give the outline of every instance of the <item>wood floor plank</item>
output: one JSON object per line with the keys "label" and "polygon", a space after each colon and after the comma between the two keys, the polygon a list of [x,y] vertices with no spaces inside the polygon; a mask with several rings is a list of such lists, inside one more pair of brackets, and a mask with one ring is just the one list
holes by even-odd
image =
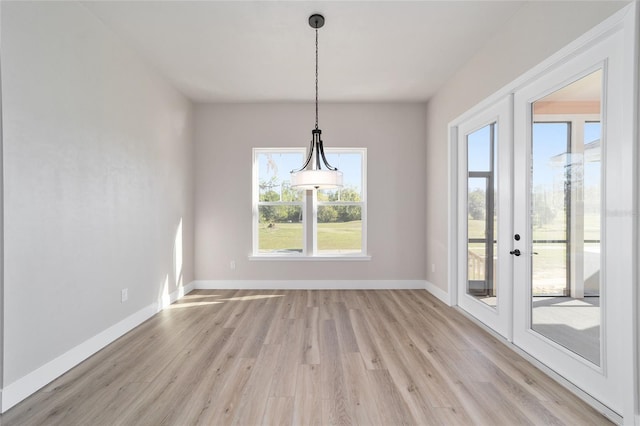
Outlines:
{"label": "wood floor plank", "polygon": [[303,345],[305,328],[303,320],[296,320],[290,319],[288,324],[287,333],[275,368],[271,385],[270,397],[292,397],[295,395],[298,365],[302,364],[303,360]]}
{"label": "wood floor plank", "polygon": [[519,406],[513,405],[498,388],[493,383],[487,382],[480,382],[468,381],[467,386],[473,396],[474,400],[478,401],[478,407],[482,407],[481,409],[491,420],[488,424],[513,425],[532,425],[539,422],[536,420],[530,419],[521,411]]}
{"label": "wood floor plank", "polygon": [[302,364],[298,366],[296,387],[292,425],[321,425],[326,423],[323,421],[322,412],[321,381],[320,370],[317,365]]}
{"label": "wood floor plank", "polygon": [[363,299],[366,299],[366,304],[368,308],[367,312],[375,312],[376,315],[383,320],[383,323],[393,322],[397,321],[396,313],[389,309],[386,298],[389,296],[386,290],[379,290],[375,292],[367,292],[363,294]]}
{"label": "wood floor plank", "polygon": [[319,321],[320,309],[317,307],[307,307],[307,310],[305,318],[305,322],[303,350],[303,364],[320,364],[320,354],[319,331]]}
{"label": "wood floor plank", "polygon": [[292,425],[294,397],[270,397],[267,401],[266,407],[262,423],[264,425]]}
{"label": "wood floor plank", "polygon": [[420,424],[412,415],[411,411],[404,397],[401,395],[388,370],[367,370],[367,375],[369,376],[376,403],[384,425],[409,425]]}
{"label": "wood floor plank", "polygon": [[173,407],[178,406],[182,408],[191,397],[191,391],[199,385],[206,376],[201,371],[201,366],[214,364],[218,357],[224,358],[224,346],[233,331],[232,329],[219,328],[207,339],[199,339],[188,347],[158,374],[157,378],[150,382],[142,397],[147,400],[147,404],[141,404],[138,410],[128,413],[128,417],[124,417],[123,421],[133,423],[139,419],[144,419],[151,424],[177,424],[182,415],[181,411],[173,410]]}
{"label": "wood floor plank", "polygon": [[396,390],[409,408],[412,417],[422,424],[434,424],[434,416],[431,410],[432,405],[426,392],[416,374],[417,365],[407,363],[403,353],[398,350],[393,343],[393,339],[390,334],[386,334],[377,340],[383,358],[388,371]]}
{"label": "wood floor plank", "polygon": [[293,308],[290,312],[289,319],[302,319],[306,314],[306,309],[307,291],[294,291],[292,295],[294,299]]}
{"label": "wood floor plank", "polygon": [[341,350],[339,346],[339,342],[334,320],[326,320],[322,322],[321,331],[321,362],[320,366],[321,376],[321,384],[323,403],[323,417],[328,423],[332,424],[347,425],[352,424],[352,417],[344,381],[344,373],[341,358]]}
{"label": "wood floor plank", "polygon": [[269,329],[264,341],[265,344],[280,344],[283,342],[289,322],[288,315],[289,306],[286,302],[286,298],[282,298],[278,300],[276,311],[274,315],[274,319]]}
{"label": "wood floor plank", "polygon": [[355,424],[364,425],[383,425],[382,420],[376,403],[376,399],[371,389],[372,385],[369,379],[366,368],[360,354],[353,352],[342,354],[345,371],[345,384]]}
{"label": "wood floor plank", "polygon": [[468,357],[468,362],[477,367],[478,369],[487,373],[486,378],[503,390],[504,399],[516,406],[529,418],[539,418],[542,423],[549,425],[562,425],[563,423],[550,411],[532,394],[526,388],[522,386],[501,370],[482,354],[476,351],[464,352]]}
{"label": "wood floor plank", "polygon": [[251,320],[252,325],[249,327],[249,331],[244,338],[244,343],[238,356],[248,358],[256,358],[263,347],[265,339],[277,310],[277,306],[273,304],[267,304],[265,303],[253,312]]}
{"label": "wood floor plank", "polygon": [[435,407],[434,411],[436,418],[441,426],[463,426],[475,424],[473,420],[466,412],[463,408],[459,407]]}
{"label": "wood floor plank", "polygon": [[349,312],[351,322],[359,351],[365,364],[367,369],[386,369],[381,355],[376,343],[375,343],[364,316],[360,310],[361,309],[351,309]]}
{"label": "wood floor plank", "polygon": [[333,317],[335,321],[337,332],[341,347],[343,352],[358,352],[359,350],[350,318],[349,311],[343,302],[332,303],[333,311]]}
{"label": "wood floor plank", "polygon": [[315,290],[303,291],[197,290],[186,296],[0,416],[2,426],[222,425],[284,424],[289,425],[357,424],[366,425],[513,425],[517,424],[584,425],[609,425],[608,420],[455,309],[443,304],[424,290],[366,291]]}
{"label": "wood floor plank", "polygon": [[276,365],[281,348],[280,345],[264,345],[256,361],[256,368],[254,368],[251,375],[243,389],[237,412],[232,424],[243,425],[252,425],[259,424],[263,421],[266,404],[269,397],[269,392],[274,370]]}
{"label": "wood floor plank", "polygon": [[[229,363],[223,366],[220,376],[215,382],[206,381],[204,388],[194,389],[193,398],[188,401],[184,410],[186,423],[193,424],[208,425],[213,424],[226,425],[231,424],[238,412],[239,405],[247,383],[255,367],[256,360],[247,358],[227,358]],[[198,410],[195,416],[191,415],[191,409]],[[198,398],[206,398],[206,402],[198,401]]]}
{"label": "wood floor plank", "polygon": [[396,323],[391,323],[387,325],[391,331],[390,335],[391,339],[396,348],[402,348],[400,354],[406,365],[412,366],[411,371],[413,375],[415,386],[427,396],[431,407],[451,407],[458,406],[459,402],[453,392],[448,388],[440,370],[436,368],[425,354],[421,352],[414,342],[408,335],[405,328]]}

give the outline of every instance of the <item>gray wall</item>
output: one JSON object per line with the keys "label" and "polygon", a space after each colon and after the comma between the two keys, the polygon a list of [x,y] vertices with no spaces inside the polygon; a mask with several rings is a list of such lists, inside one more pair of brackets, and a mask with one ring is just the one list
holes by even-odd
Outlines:
{"label": "gray wall", "polygon": [[427,281],[448,292],[447,264],[448,260],[448,223],[449,219],[447,182],[448,178],[448,125],[452,120],[554,53],[623,7],[628,2],[531,2],[519,10],[506,26],[441,88],[427,104],[426,169],[427,195],[426,221]]}
{"label": "gray wall", "polygon": [[[5,237],[4,242],[4,387],[143,308],[157,302],[163,292],[176,289],[176,275],[186,283],[192,281],[192,193],[191,104],[142,63],[133,52],[76,2],[2,2],[2,67]],[[174,250],[179,221],[183,220],[183,263],[176,268]],[[120,289],[129,288],[129,302],[120,303]]]}
{"label": "gray wall", "polygon": [[[314,122],[314,104],[241,104],[197,105],[195,118],[196,185],[195,208],[196,227],[195,246],[195,271],[198,280],[268,280],[339,279],[343,280],[384,279],[424,280],[425,182],[424,165],[425,147],[424,104],[330,104],[320,103],[320,125],[326,147],[366,147],[368,151],[368,245],[371,261],[345,262],[308,262],[248,261],[252,248],[251,168],[253,147],[308,147]],[[232,259],[236,262],[236,269],[231,271],[229,264]]]}

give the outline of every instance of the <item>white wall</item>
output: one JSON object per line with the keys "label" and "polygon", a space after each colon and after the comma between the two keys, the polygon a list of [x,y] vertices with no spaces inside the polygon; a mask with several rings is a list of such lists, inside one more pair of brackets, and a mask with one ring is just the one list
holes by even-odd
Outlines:
{"label": "white wall", "polygon": [[[448,238],[447,233],[449,217],[447,208],[448,202],[447,182],[448,176],[448,144],[447,125],[455,118],[584,33],[624,6],[627,2],[531,2],[521,8],[504,29],[499,30],[495,37],[446,83],[427,104],[427,142],[426,159],[427,185],[426,236],[427,266],[426,279],[446,292],[448,287],[447,263],[448,259]],[[433,263],[435,272],[430,268]]]}
{"label": "white wall", "polygon": [[[195,208],[196,227],[195,246],[195,274],[198,280],[300,280],[304,279],[349,280],[424,280],[425,185],[424,180],[425,132],[423,104],[325,104],[320,102],[320,126],[326,147],[368,147],[368,245],[371,261],[331,262],[248,261],[252,248],[251,168],[253,147],[308,147],[314,122],[314,104],[241,104],[197,105],[195,117],[196,187]],[[230,270],[230,260],[236,261],[236,270]]]}
{"label": "white wall", "polygon": [[[35,370],[133,314],[156,303],[163,293],[177,289],[174,250],[178,225],[183,222],[181,279],[185,284],[193,280],[192,255],[193,214],[192,149],[191,141],[192,105],[135,56],[132,51],[77,2],[2,2],[2,68],[5,236],[4,245],[4,389]],[[128,287],[129,301],[121,304],[120,290]]]}

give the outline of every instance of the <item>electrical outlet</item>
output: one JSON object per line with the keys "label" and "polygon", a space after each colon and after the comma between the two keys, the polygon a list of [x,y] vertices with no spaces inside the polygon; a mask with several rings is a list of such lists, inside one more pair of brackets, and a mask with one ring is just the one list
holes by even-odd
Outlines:
{"label": "electrical outlet", "polygon": [[231,260],[230,263],[230,268],[231,270],[235,270],[236,268],[236,262],[233,260]]}
{"label": "electrical outlet", "polygon": [[432,263],[431,266],[431,271],[433,274],[436,270],[436,266],[435,263]]}
{"label": "electrical outlet", "polygon": [[128,299],[128,289],[126,288],[121,290],[121,302],[126,302]]}

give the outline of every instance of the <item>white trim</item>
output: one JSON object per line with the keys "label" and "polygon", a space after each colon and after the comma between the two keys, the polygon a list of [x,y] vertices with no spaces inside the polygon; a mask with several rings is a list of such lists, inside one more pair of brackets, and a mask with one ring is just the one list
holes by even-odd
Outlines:
{"label": "white trim", "polygon": [[429,281],[425,281],[425,289],[431,294],[447,305],[452,307],[451,303],[450,294],[444,290]]}
{"label": "white trim", "polygon": [[425,280],[198,280],[194,281],[195,289],[202,290],[217,290],[226,289],[249,290],[378,290],[389,289],[393,290],[410,289],[426,289]]}
{"label": "white trim", "polygon": [[371,261],[371,255],[342,255],[328,256],[318,255],[314,256],[294,255],[249,255],[247,260],[254,261]]}
{"label": "white trim", "polygon": [[[82,362],[159,312],[165,307],[164,301],[160,300],[143,308],[103,331],[85,341],[0,390],[1,409],[3,413]],[[172,303],[194,289],[194,281],[168,295],[168,300]]]}
{"label": "white trim", "polygon": [[633,387],[633,395],[629,396],[625,415],[635,413],[635,425],[640,425],[640,315],[638,311],[640,307],[640,292],[638,288],[639,276],[640,246],[639,242],[640,234],[640,173],[638,169],[640,162],[640,126],[638,122],[640,118],[640,84],[637,77],[640,71],[640,3],[636,0],[630,7],[631,12],[627,15],[624,29],[625,43],[625,49],[632,51],[632,54],[625,57],[627,74],[625,80],[634,84],[628,89],[632,90],[633,96],[632,104],[627,106],[630,122],[630,136],[635,142],[632,149],[634,161],[633,174],[632,206],[634,219],[632,223],[632,244],[636,259],[632,259],[632,282],[637,284],[631,288],[634,297],[630,297],[632,305],[630,334],[627,335],[633,342],[633,352],[630,356],[630,364],[635,371],[631,371],[634,380]]}
{"label": "white trim", "polygon": [[188,284],[184,286],[180,287],[170,294],[165,298],[160,299],[156,305],[156,313],[161,311],[181,298],[185,295],[189,293],[194,290],[194,280]]}
{"label": "white trim", "polygon": [[448,263],[447,261],[448,273],[449,306],[456,306],[458,302],[458,221],[458,154],[458,124],[454,125],[449,124],[449,130],[448,153],[449,157],[448,196],[448,217],[450,218],[448,222]]}

